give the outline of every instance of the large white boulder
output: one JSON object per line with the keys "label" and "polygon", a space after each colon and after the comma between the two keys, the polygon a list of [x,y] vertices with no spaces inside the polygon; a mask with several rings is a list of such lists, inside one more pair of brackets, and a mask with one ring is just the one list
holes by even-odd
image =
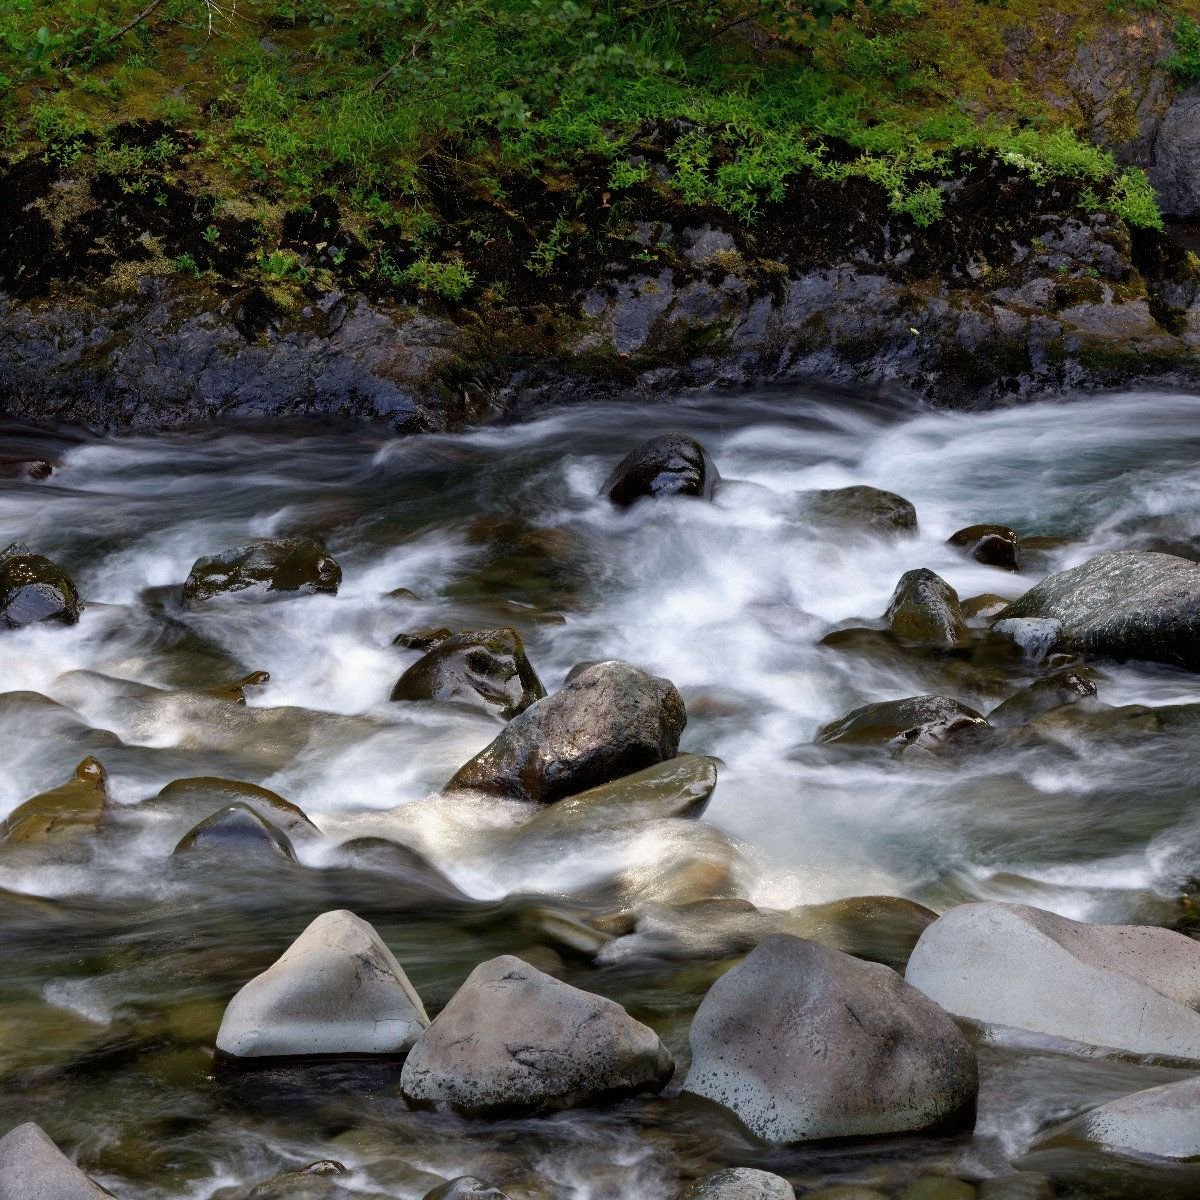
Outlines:
{"label": "large white boulder", "polygon": [[401,967],[372,926],[345,909],[324,913],[311,923],[277,962],[242,988],[226,1008],[216,1043],[222,1053],[235,1057],[253,1057],[364,1054],[401,1054],[411,1047],[429,1023],[423,1004]]}
{"label": "large white boulder", "polygon": [[1200,944],[1168,929],[1080,923],[1031,906],[990,902],[956,906],[928,927],[919,939],[906,969],[908,982],[952,1013],[983,1023],[1005,1026],[1127,1052],[1200,1060]]}
{"label": "large white boulder", "polygon": [[16,1127],[0,1139],[0,1200],[98,1200],[112,1195],[96,1184],[65,1156],[37,1124],[30,1122]]}

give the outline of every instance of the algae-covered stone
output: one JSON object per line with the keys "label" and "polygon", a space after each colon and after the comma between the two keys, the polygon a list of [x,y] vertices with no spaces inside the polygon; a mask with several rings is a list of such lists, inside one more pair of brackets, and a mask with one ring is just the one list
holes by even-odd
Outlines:
{"label": "algae-covered stone", "polygon": [[231,805],[245,806],[269,823],[283,831],[291,841],[300,841],[318,836],[317,828],[300,808],[267,788],[243,781],[204,776],[177,779],[164,786],[156,796],[139,804],[134,811],[160,819],[169,825],[177,838],[217,809]]}
{"label": "algae-covered stone", "polygon": [[546,691],[529,661],[520,635],[512,627],[462,632],[440,640],[401,676],[390,695],[393,701],[431,700],[458,701],[480,704],[507,719],[512,718],[546,695]]}
{"label": "algae-covered stone", "polygon": [[956,649],[970,643],[970,636],[957,593],[948,583],[931,570],[920,568],[905,573],[898,582],[885,613],[885,618],[895,636],[903,642]]}
{"label": "algae-covered stone", "polygon": [[667,433],[651,438],[637,447],[621,461],[604,484],[602,491],[618,507],[627,508],[640,499],[685,496],[711,500],[721,476],[706,449],[695,439],[683,433]]}
{"label": "algae-covered stone", "polygon": [[112,1195],[88,1178],[71,1160],[64,1155],[37,1124],[29,1122],[12,1129],[0,1141],[0,1200],[99,1200]]}
{"label": "algae-covered stone", "polygon": [[198,559],[192,567],[183,589],[183,606],[190,607],[216,596],[237,593],[259,598],[285,594],[336,594],[342,579],[341,568],[321,544],[306,536],[258,541],[211,556]]}
{"label": "algae-covered stone", "polygon": [[98,829],[107,811],[107,775],[101,762],[89,756],[77,766],[70,781],[23,803],[0,824],[0,846],[33,846],[79,842]]}
{"label": "algae-covered stone", "polygon": [[248,857],[273,857],[295,862],[294,849],[285,834],[247,805],[236,803],[212,814],[186,834],[174,849],[174,855],[194,857],[200,855],[225,858],[230,865],[245,865]]}
{"label": "algae-covered stone", "polygon": [[25,543],[15,542],[0,552],[0,628],[19,628],[41,622],[54,622],[70,625],[77,623],[83,605],[76,585],[67,573],[46,557],[35,553]]}
{"label": "algae-covered stone", "polygon": [[864,485],[802,493],[800,497],[802,516],[821,524],[832,526],[852,532],[861,532],[884,538],[893,538],[917,533],[918,525],[915,507],[903,497],[888,491]]}
{"label": "algae-covered stone", "polygon": [[885,747],[901,751],[913,746],[925,749],[935,749],[954,737],[972,728],[986,728],[987,722],[981,714],[951,697],[943,696],[920,696],[865,705],[818,729],[815,741],[819,744],[837,744]]}
{"label": "algae-covered stone", "polygon": [[795,1191],[789,1182],[776,1174],[751,1168],[733,1168],[715,1172],[691,1184],[681,1192],[678,1200],[795,1200]]}
{"label": "algae-covered stone", "polygon": [[1017,573],[1021,568],[1020,545],[1017,533],[1006,526],[991,524],[979,524],[960,529],[949,537],[948,544],[960,550],[982,564],[993,566]]}

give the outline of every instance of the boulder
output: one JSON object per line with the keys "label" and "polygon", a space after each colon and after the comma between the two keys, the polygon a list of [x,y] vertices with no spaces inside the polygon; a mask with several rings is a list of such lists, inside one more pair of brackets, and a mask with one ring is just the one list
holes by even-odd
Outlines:
{"label": "boulder", "polygon": [[410,1048],[429,1023],[422,1002],[399,964],[372,926],[348,911],[336,910],[316,917],[276,963],[247,984],[229,1001],[217,1038],[218,1051],[235,1058],[357,1054],[398,1055]]}
{"label": "boulder", "polygon": [[985,593],[961,601],[961,610],[968,621],[988,623],[1005,608],[1009,606],[1010,600],[1005,597],[992,593]]}
{"label": "boulder", "polygon": [[[1014,617],[996,620],[990,629],[993,635],[1014,645],[1025,660],[1034,665],[1041,665],[1056,651],[1062,632],[1062,623],[1055,618]],[[1009,609],[1007,604],[996,616],[1000,617]]]}
{"label": "boulder", "polygon": [[0,824],[0,846],[29,846],[60,845],[79,842],[97,831],[107,811],[107,774],[100,761],[88,756],[77,766],[70,781],[23,803]]}
{"label": "boulder", "polygon": [[468,631],[440,640],[401,676],[391,695],[392,701],[419,700],[459,701],[482,705],[507,720],[521,713],[536,701],[546,696],[546,691],[528,659],[521,636],[512,627],[475,631]]}
{"label": "boulder", "polygon": [[715,1172],[689,1185],[680,1195],[679,1200],[795,1200],[795,1190],[787,1180],[773,1173],[750,1168],[734,1168]]}
{"label": "boulder", "polygon": [[230,865],[245,866],[248,860],[262,857],[296,861],[293,847],[284,833],[248,806],[236,803],[214,813],[185,834],[173,851],[174,856],[221,856]]}
{"label": "boulder", "polygon": [[50,560],[33,552],[25,543],[15,542],[0,552],[0,628],[19,628],[41,622],[55,622],[68,625],[76,624],[83,606],[76,584],[64,571]]}
{"label": "boulder", "polygon": [[212,556],[199,558],[192,567],[183,589],[183,605],[187,609],[216,596],[237,593],[256,598],[268,598],[278,594],[337,594],[342,578],[341,567],[317,541],[302,536],[258,541]]}
{"label": "boulder", "polygon": [[429,651],[441,642],[454,636],[453,631],[445,627],[421,626],[396,634],[392,644],[401,648],[423,652]]}
{"label": "boulder", "polygon": [[621,508],[627,508],[640,499],[650,497],[688,496],[711,500],[720,477],[716,467],[705,448],[692,437],[681,433],[669,433],[656,436],[638,446],[620,462],[601,489],[612,503]]}
{"label": "boulder", "polygon": [[993,566],[1013,572],[1019,572],[1021,568],[1019,538],[1015,531],[1002,525],[980,524],[960,529],[949,537],[948,544],[958,549],[981,564]]}
{"label": "boulder", "polygon": [[591,666],[553,695],[538,701],[508,723],[496,739],[460,769],[447,785],[447,790],[472,790],[547,804],[599,786],[676,756],[680,737],[687,720],[685,706],[676,688],[667,680],[653,676],[630,664],[613,660]]}
{"label": "boulder", "polygon": [[463,1176],[445,1182],[427,1193],[422,1200],[510,1200],[504,1192],[473,1176]]}
{"label": "boulder", "polygon": [[966,730],[987,727],[987,722],[982,715],[951,697],[943,696],[920,696],[865,705],[818,729],[815,741],[819,744],[837,744],[886,747],[900,753],[913,746],[923,749],[935,749]]}
{"label": "boulder", "polygon": [[1200,669],[1200,564],[1170,555],[1151,552],[1122,552],[1097,555],[1078,567],[1050,575],[1002,612],[1001,620],[1030,618],[1059,621],[1058,648],[1082,654],[1122,660],[1141,659],[1176,665],[1193,670]]}
{"label": "boulder", "polygon": [[955,590],[935,573],[925,568],[907,571],[899,581],[890,600],[884,617],[896,638],[908,643],[957,649],[970,643],[970,634]]}
{"label": "boulder", "polygon": [[1200,945],[1179,933],[1157,928],[1081,923],[1025,905],[988,902],[965,904],[952,908],[924,931],[909,961],[905,977],[912,985],[951,1012],[974,1021],[1019,1029],[1127,1052],[1200,1061]]}
{"label": "boulder", "polygon": [[1032,683],[1009,697],[988,714],[988,723],[995,727],[1002,728],[1022,725],[1049,711],[1095,696],[1097,692],[1096,683],[1077,667],[1071,666],[1056,671]]}
{"label": "boulder", "polygon": [[52,475],[55,465],[51,460],[40,458],[19,458],[18,457],[0,457],[0,478],[27,478],[41,480],[48,478]]}
{"label": "boulder", "polygon": [[675,1070],[672,1057],[652,1030],[632,1019],[618,1003],[562,983],[513,956],[503,955],[478,966],[418,1041],[402,1069],[401,1089],[411,1104],[470,1115],[529,1113],[570,1108],[663,1089]]}
{"label": "boulder", "polygon": [[216,777],[186,777],[169,782],[154,798],[141,802],[133,812],[167,823],[180,836],[214,810],[223,806],[239,805],[250,809],[271,825],[283,831],[291,841],[298,842],[316,837],[319,831],[300,808],[269,789],[247,782]]}
{"label": "boulder", "polygon": [[340,1194],[333,1181],[350,1173],[342,1163],[332,1160],[318,1160],[298,1169],[281,1174],[254,1187],[245,1200],[325,1200],[335,1194]]}
{"label": "boulder", "polygon": [[894,493],[869,486],[858,485],[843,488],[819,490],[800,494],[802,516],[819,524],[889,539],[917,533],[918,525],[915,507],[906,499]]}
{"label": "boulder", "polygon": [[874,1136],[944,1127],[967,1119],[973,1112],[978,1085],[976,1054],[950,1017],[892,970],[786,934],[769,936],[741,963],[716,981],[697,1010],[691,1030],[692,1064],[683,1089],[730,1109],[753,1134],[772,1145],[785,1145],[830,1138]]}
{"label": "boulder", "polygon": [[99,1200],[112,1195],[92,1181],[61,1152],[37,1124],[30,1122],[16,1127],[0,1139],[0,1200]]}
{"label": "boulder", "polygon": [[1105,1151],[1186,1161],[1200,1159],[1200,1077],[1191,1077],[1118,1098],[1088,1111],[1044,1134],[1034,1146],[1033,1150],[1080,1145]]}

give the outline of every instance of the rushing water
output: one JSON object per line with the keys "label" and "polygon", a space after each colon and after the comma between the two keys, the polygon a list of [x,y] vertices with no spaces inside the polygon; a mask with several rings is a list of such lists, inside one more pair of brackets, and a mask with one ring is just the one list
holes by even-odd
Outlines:
{"label": "rushing water", "polygon": [[[0,816],[58,782],[89,752],[104,761],[121,815],[92,862],[41,867],[0,862],[0,1129],[34,1118],[123,1198],[222,1196],[313,1158],[334,1157],[355,1168],[348,1185],[368,1196],[419,1197],[441,1177],[473,1171],[520,1197],[671,1200],[682,1176],[721,1163],[765,1165],[806,1187],[849,1178],[886,1186],[933,1168],[976,1180],[1009,1170],[1042,1125],[1090,1103],[1174,1077],[1160,1068],[1003,1045],[986,1046],[979,1125],[974,1139],[918,1138],[764,1153],[712,1114],[670,1097],[533,1121],[483,1124],[405,1111],[392,1067],[345,1063],[227,1078],[214,1073],[211,1046],[225,1001],[324,909],[350,906],[379,928],[434,1011],[480,959],[511,950],[627,1005],[685,1059],[689,1014],[722,964],[659,961],[611,952],[599,966],[574,956],[546,930],[580,915],[578,897],[621,872],[625,886],[651,894],[661,864],[697,856],[730,859],[741,894],[761,907],[783,908],[869,894],[904,896],[938,908],[969,898],[1018,899],[1086,920],[1163,922],[1200,848],[1200,749],[1181,737],[1130,749],[1118,740],[931,766],[818,751],[811,742],[821,724],[867,701],[944,691],[986,712],[1025,681],[1010,670],[819,645],[829,629],[877,621],[900,574],[930,566],[962,594],[1019,595],[1036,577],[1112,548],[1200,549],[1200,399],[1170,395],[1115,396],[978,414],[930,413],[793,391],[706,399],[669,407],[572,407],[518,427],[398,440],[361,434],[232,432],[100,440],[0,430],[0,454],[49,454],[61,463],[50,480],[0,480],[0,546],[19,537],[72,571],[89,603],[80,624],[0,633]],[[726,766],[703,823],[670,822],[549,839],[520,837],[521,806],[441,801],[437,789],[498,731],[495,720],[466,706],[390,704],[391,685],[417,654],[391,645],[400,629],[515,625],[550,691],[578,661],[623,657],[675,681],[690,708],[683,748],[718,755]],[[189,873],[168,858],[179,832],[137,817],[137,806],[173,779],[197,774],[259,782],[304,808],[323,835],[297,847],[305,869],[271,870],[248,863]],[[197,556],[288,531],[320,535],[345,572],[339,595],[181,610],[178,589]],[[672,428],[704,440],[726,480],[715,502],[646,502],[620,513],[597,497],[606,472],[636,441]],[[801,516],[798,492],[854,483],[895,490],[917,505],[920,536],[891,544],[813,529]],[[415,845],[476,902],[433,894],[348,861],[336,846],[367,834]],[[953,530],[994,521],[1046,539],[1020,577],[974,563],[944,544]],[[1104,669],[1099,700],[1111,705],[1200,702],[1200,682],[1181,671],[1132,665]],[[260,668],[271,675],[241,709],[204,693]]]}

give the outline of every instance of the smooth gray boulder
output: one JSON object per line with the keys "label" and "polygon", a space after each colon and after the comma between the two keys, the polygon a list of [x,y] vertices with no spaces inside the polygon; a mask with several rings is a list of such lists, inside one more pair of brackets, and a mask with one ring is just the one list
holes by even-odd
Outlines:
{"label": "smooth gray boulder", "polygon": [[907,571],[897,583],[884,616],[896,638],[907,643],[952,649],[967,646],[970,641],[970,633],[956,590],[930,569],[921,568]]}
{"label": "smooth gray boulder", "polygon": [[183,588],[183,607],[190,608],[219,595],[238,594],[257,599],[306,594],[336,594],[341,584],[342,572],[338,564],[319,542],[307,537],[287,537],[261,540],[214,555],[199,558],[193,565]]}
{"label": "smooth gray boulder", "polygon": [[750,1168],[734,1168],[715,1172],[689,1185],[679,1196],[679,1200],[795,1200],[795,1190],[786,1179],[772,1173]]}
{"label": "smooth gray boulder", "polygon": [[674,758],[687,717],[683,701],[673,684],[628,663],[614,660],[595,664],[579,674],[555,694],[537,702],[509,722],[493,742],[461,768],[448,783],[446,790],[472,790],[548,804]]}
{"label": "smooth gray boulder", "polygon": [[217,1047],[223,1054],[238,1058],[365,1054],[396,1055],[409,1049],[429,1024],[422,1002],[405,973],[373,927],[346,910],[334,910],[317,917],[274,965],[245,985],[228,1004],[218,1033]]}
{"label": "smooth gray boulder", "polygon": [[602,491],[616,507],[627,508],[640,499],[680,496],[711,500],[721,476],[705,448],[695,439],[683,433],[667,433],[649,439],[630,452],[616,467],[603,486]]}
{"label": "smooth gray boulder", "polygon": [[978,1086],[975,1051],[948,1015],[886,966],[865,962],[819,944],[784,934],[767,937],[746,959],[715,982],[696,1012],[690,1036],[693,1059],[683,1090],[729,1108],[754,1135],[773,1145],[785,1145],[830,1138],[874,1136],[944,1127],[967,1119],[973,1112]]}
{"label": "smooth gray boulder", "polygon": [[1077,922],[1040,909],[1016,904],[985,902],[953,907],[923,932],[905,970],[908,982],[952,1013],[969,1019],[1128,1052],[1200,1061],[1200,944],[1179,933],[1160,928],[1102,925]]}
{"label": "smooth gray boulder", "polygon": [[14,542],[0,552],[0,628],[19,628],[42,622],[55,622],[68,625],[76,624],[83,606],[77,587],[69,575],[49,559],[33,552],[25,543]]}
{"label": "smooth gray boulder", "polygon": [[631,1018],[619,1004],[556,980],[514,956],[504,955],[478,966],[418,1041],[406,1061],[401,1076],[402,1093],[413,1105],[474,1115],[530,1113],[576,1107],[663,1089],[675,1070],[672,1057],[652,1030]]}
{"label": "smooth gray boulder", "polygon": [[0,1200],[96,1200],[112,1195],[88,1178],[71,1160],[64,1155],[37,1124],[29,1122],[12,1129],[0,1141]]}
{"label": "smooth gray boulder", "polygon": [[1059,621],[1056,649],[1119,660],[1140,659],[1200,670],[1200,564],[1171,555],[1152,552],[1119,552],[1097,555],[1081,565],[1049,576],[999,614],[1001,622],[1024,617]]}

